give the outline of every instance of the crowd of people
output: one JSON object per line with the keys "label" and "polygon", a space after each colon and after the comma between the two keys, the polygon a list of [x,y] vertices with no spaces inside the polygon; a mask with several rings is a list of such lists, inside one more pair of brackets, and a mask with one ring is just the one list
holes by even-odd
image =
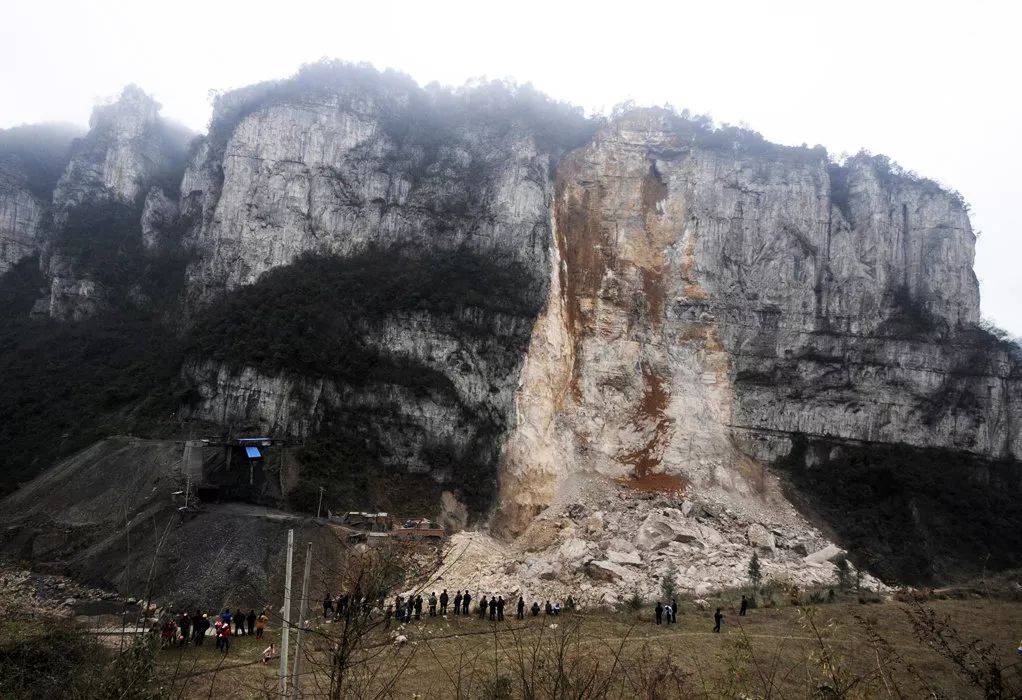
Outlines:
{"label": "crowd of people", "polygon": [[[422,620],[424,608],[428,617],[453,615],[465,617],[476,616],[482,620],[501,622],[505,620],[505,608],[508,602],[502,595],[485,595],[473,606],[474,599],[469,590],[457,590],[453,597],[444,588],[438,596],[434,590],[425,600],[421,594],[405,596],[398,594],[390,604],[382,597],[374,601],[358,592],[340,594],[335,600],[328,591],[323,602],[323,614],[326,619],[341,619],[348,615],[367,614],[377,607],[385,612],[385,621],[388,628],[394,619],[399,623]],[[202,646],[211,628],[217,650],[225,654],[229,652],[232,637],[254,635],[257,640],[262,638],[270,620],[265,610],[258,615],[251,609],[247,614],[240,610],[233,612],[228,608],[219,614],[214,614],[212,623],[208,613],[197,612],[165,616],[160,632],[163,647]],[[524,620],[527,616],[538,617],[542,611],[546,617],[561,615],[562,609],[573,612],[576,606],[575,601],[569,595],[563,608],[560,601],[546,600],[542,607],[536,599],[529,606],[523,596],[519,596],[514,606],[516,620]],[[677,623],[678,601],[673,598],[667,602],[657,601],[654,610],[655,625]],[[724,616],[719,607],[714,614],[714,632],[719,633]],[[273,644],[262,654],[264,663],[276,653]],[[743,594],[739,615],[746,616],[748,601]]]}
{"label": "crowd of people", "polygon": [[228,607],[223,613],[213,615],[212,623],[208,613],[195,612],[191,613],[185,612],[178,615],[171,614],[164,618],[160,632],[163,647],[203,646],[209,630],[212,629],[217,650],[228,654],[232,637],[250,635],[254,635],[256,639],[262,639],[269,620],[265,610],[258,615],[251,609],[247,614],[240,610],[233,613]]}
{"label": "crowd of people", "polygon": [[[438,595],[434,590],[424,599],[421,593],[407,596],[396,595],[393,602],[387,603],[383,598],[376,602],[385,612],[385,619],[388,628],[393,619],[400,623],[423,619],[424,609],[429,617],[453,615],[467,617],[475,614],[481,619],[499,622],[505,620],[505,608],[509,602],[501,595],[485,595],[473,605],[473,597],[468,589],[463,592],[459,589],[452,597],[445,588]],[[359,595],[357,591],[353,594],[343,593],[334,599],[328,591],[323,602],[323,614],[325,618],[342,618],[351,612],[357,611],[368,612],[373,603],[367,598]],[[573,599],[570,595],[563,607],[560,601],[547,600],[542,608],[537,600],[528,605],[520,595],[515,605],[516,619],[522,620],[529,614],[537,618],[542,611],[547,616],[559,616],[563,608],[572,612],[576,607]]]}

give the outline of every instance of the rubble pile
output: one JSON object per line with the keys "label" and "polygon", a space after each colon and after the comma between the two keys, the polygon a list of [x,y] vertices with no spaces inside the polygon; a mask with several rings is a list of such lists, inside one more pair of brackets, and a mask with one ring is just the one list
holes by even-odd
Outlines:
{"label": "rubble pile", "polygon": [[[767,507],[758,509],[723,492],[696,495],[639,492],[610,480],[594,480],[573,492],[569,505],[553,505],[537,517],[523,534],[508,544],[481,532],[461,532],[449,539],[443,563],[426,588],[469,589],[476,595],[495,593],[506,596],[524,595],[527,600],[565,600],[570,594],[581,606],[611,606],[637,595],[647,601],[661,597],[664,581],[673,577],[678,594],[700,597],[721,590],[749,586],[748,566],[754,551],[759,558],[764,583],[784,583],[804,588],[835,583],[835,561],[845,554],[793,511]],[[868,586],[879,586],[873,578],[865,577]]]}

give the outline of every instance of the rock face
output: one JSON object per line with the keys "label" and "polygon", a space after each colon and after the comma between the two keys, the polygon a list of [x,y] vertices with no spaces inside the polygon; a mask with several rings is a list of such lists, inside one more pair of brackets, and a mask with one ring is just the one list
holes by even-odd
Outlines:
{"label": "rock face", "polygon": [[74,144],[69,163],[54,192],[54,206],[59,211],[70,209],[84,202],[97,199],[111,199],[133,203],[147,188],[147,184],[161,170],[170,164],[158,134],[162,126],[158,103],[135,85],[126,87],[117,102],[95,108],[91,117],[89,133]]}
{"label": "rock face", "polygon": [[38,252],[41,243],[42,229],[42,220],[46,205],[29,190],[25,175],[15,168],[0,161],[0,276],[17,262]]}
{"label": "rock face", "polygon": [[[450,479],[449,459],[491,465],[478,475],[488,503],[493,498],[496,460],[513,418],[514,397],[526,343],[550,281],[550,208],[553,195],[552,168],[565,147],[556,139],[543,140],[504,98],[446,102],[408,82],[379,80],[371,87],[346,83],[327,92],[235,92],[218,99],[209,138],[198,146],[182,181],[181,213],[191,225],[184,242],[195,257],[188,271],[189,296],[198,307],[261,280],[268,271],[295,268],[305,256],[395,261],[383,274],[403,275],[404,254],[439,261],[456,257],[489,260],[485,274],[511,272],[517,278],[512,294],[524,302],[517,313],[501,313],[468,297],[453,300],[461,308],[450,313],[424,300],[417,309],[387,307],[376,317],[357,320],[358,351],[436,379],[446,390],[426,394],[403,379],[390,377],[363,383],[354,378],[310,376],[284,368],[253,367],[244,356],[216,364],[199,359],[185,370],[200,399],[189,409],[195,417],[306,438],[321,430],[355,430],[384,464]],[[493,279],[476,278],[462,297],[493,294]],[[431,298],[444,293],[440,277],[416,294]]]}
{"label": "rock face", "polygon": [[201,146],[184,177],[181,196],[198,220],[187,240],[200,255],[189,276],[189,283],[201,299],[254,281],[265,271],[292,262],[305,251],[345,255],[372,245],[412,244],[418,248],[447,250],[462,247],[520,263],[536,274],[537,284],[545,283],[549,228],[551,153],[540,148],[533,133],[519,125],[502,128],[489,125],[484,115],[441,115],[458,123],[452,128],[417,123],[417,110],[437,109],[415,85],[379,83],[374,89],[343,85],[327,95],[312,93],[253,98],[241,90],[219,99],[210,139]]}
{"label": "rock face", "polygon": [[514,532],[554,498],[559,484],[574,470],[589,470],[642,481],[654,473],[674,473],[702,488],[773,499],[762,465],[789,453],[791,434],[964,449],[995,459],[1020,457],[1019,418],[1009,399],[1019,393],[1018,364],[1007,349],[973,333],[979,319],[978,286],[971,269],[975,240],[962,201],[929,182],[905,176],[880,159],[857,156],[845,167],[830,166],[823,151],[777,147],[763,142],[710,141],[664,110],[639,110],[612,122],[587,146],[568,155],[559,166],[554,208],[557,257],[548,307],[535,328],[518,403],[518,430],[510,439],[503,476],[505,524]]}
{"label": "rock face", "polygon": [[183,166],[187,132],[164,121],[159,115],[159,104],[135,85],[125,87],[117,102],[94,108],[88,134],[73,143],[69,161],[53,193],[54,234],[43,255],[43,271],[52,281],[48,313],[55,318],[78,319],[90,316],[105,308],[111,296],[110,283],[100,279],[102,271],[92,269],[86,260],[97,257],[88,243],[76,239],[101,235],[103,231],[92,231],[82,224],[106,208],[128,209],[141,231],[131,231],[132,237],[141,236],[147,249],[154,247],[158,228],[170,225],[176,217],[176,204],[168,200],[162,190],[174,191]]}

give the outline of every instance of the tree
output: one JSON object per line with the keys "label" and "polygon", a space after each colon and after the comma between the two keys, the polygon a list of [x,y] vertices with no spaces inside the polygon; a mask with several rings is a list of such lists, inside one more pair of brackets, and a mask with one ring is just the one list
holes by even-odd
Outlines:
{"label": "tree", "polygon": [[670,601],[675,597],[677,590],[676,582],[677,570],[673,562],[669,564],[661,583],[661,591],[664,599]]}
{"label": "tree", "polygon": [[835,562],[836,566],[836,574],[839,588],[843,591],[847,590],[851,587],[852,581],[852,575],[849,563],[846,557],[842,557]]}
{"label": "tree", "polygon": [[754,589],[758,589],[762,582],[762,572],[760,562],[758,557],[758,553],[754,551],[750,560],[748,570],[749,579],[752,584]]}

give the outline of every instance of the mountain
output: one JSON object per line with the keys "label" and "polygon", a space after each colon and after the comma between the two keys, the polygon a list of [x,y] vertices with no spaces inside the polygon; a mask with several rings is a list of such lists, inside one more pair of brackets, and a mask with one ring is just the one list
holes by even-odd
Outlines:
{"label": "mountain", "polygon": [[[940,580],[973,571],[1020,566],[1022,355],[982,325],[969,212],[960,195],[866,152],[836,164],[823,149],[778,146],[751,132],[656,108],[595,119],[526,88],[495,83],[449,91],[362,66],[326,62],[305,67],[290,80],[259,84],[217,96],[209,132],[189,141],[138,87],[96,111],[88,133],[73,143],[51,197],[41,197],[21,179],[0,180],[0,210],[6,236],[31,242],[9,259],[0,288],[12,300],[0,363],[23,376],[2,407],[8,438],[18,444],[7,479],[21,481],[91,440],[124,431],[169,438],[187,428],[269,433],[302,444],[286,505],[314,510],[321,485],[335,508],[424,509],[455,528],[482,522],[521,552],[519,576],[546,577],[548,563],[568,558],[605,580],[630,581],[610,555],[632,528],[672,529],[655,518],[699,518],[690,534],[667,538],[694,562],[724,551],[728,561],[689,567],[688,580],[727,586],[750,546],[759,547],[781,568],[816,576],[803,557],[834,539],[858,564],[890,582]],[[77,385],[59,397],[66,445],[47,445],[38,398],[73,372]],[[645,494],[682,490],[688,506],[660,515]],[[54,371],[23,369],[26,352],[52,354]],[[660,548],[643,570],[661,577],[669,564]],[[68,336],[80,353],[65,363]]]}

